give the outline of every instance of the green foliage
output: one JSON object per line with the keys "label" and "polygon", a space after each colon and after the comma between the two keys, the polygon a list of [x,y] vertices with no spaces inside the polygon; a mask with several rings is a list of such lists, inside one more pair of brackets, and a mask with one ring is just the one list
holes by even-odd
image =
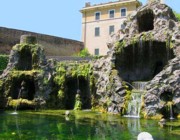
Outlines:
{"label": "green foliage", "polygon": [[179,22],[180,22],[180,13],[178,13],[174,11],[174,13]]}
{"label": "green foliage", "polygon": [[8,63],[9,56],[7,55],[0,55],[0,71],[3,71],[6,67]]}
{"label": "green foliage", "polygon": [[126,113],[126,112],[128,108],[128,104],[131,99],[131,91],[127,88],[126,87],[126,92],[125,101],[122,107],[122,110],[121,115],[127,114]]}
{"label": "green foliage", "polygon": [[[65,85],[68,79],[80,77],[82,77],[89,81],[89,79],[92,80],[94,80],[91,76],[92,73],[91,66],[89,63],[68,63],[67,65],[67,62],[61,62],[57,64],[56,69],[56,74],[54,78],[54,81],[58,88],[57,91],[58,89],[58,95],[57,95],[60,100],[60,102],[63,102],[63,100],[66,96],[65,93],[66,89]],[[93,85],[93,81],[92,82],[90,81],[90,85]],[[77,104],[79,104],[78,102]],[[62,105],[61,106],[62,108]]]}
{"label": "green foliage", "polygon": [[64,91],[63,90],[59,90],[58,93],[58,97],[59,99],[63,99],[64,97]]}
{"label": "green foliage", "polygon": [[79,93],[78,95],[77,93],[75,101],[74,110],[81,110],[82,108],[82,103],[80,97]]}
{"label": "green foliage", "polygon": [[126,42],[124,40],[120,42],[119,41],[115,43],[115,49],[116,53],[121,53],[126,45]]}
{"label": "green foliage", "polygon": [[10,98],[12,97],[8,98],[8,106],[15,108],[17,106],[25,105],[28,106],[35,107],[36,105],[36,104],[32,99],[32,101],[25,99],[19,98],[21,99],[12,99]]}
{"label": "green foliage", "polygon": [[83,51],[82,49],[78,55],[78,56],[82,57],[86,57],[91,55],[90,54],[87,48],[84,48]]}

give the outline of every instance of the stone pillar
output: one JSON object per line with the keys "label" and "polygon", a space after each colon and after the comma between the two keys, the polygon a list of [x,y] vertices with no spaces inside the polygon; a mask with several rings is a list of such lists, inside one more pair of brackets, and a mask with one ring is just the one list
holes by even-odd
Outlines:
{"label": "stone pillar", "polygon": [[20,39],[20,44],[36,44],[37,42],[37,40],[35,36],[29,35],[22,35]]}

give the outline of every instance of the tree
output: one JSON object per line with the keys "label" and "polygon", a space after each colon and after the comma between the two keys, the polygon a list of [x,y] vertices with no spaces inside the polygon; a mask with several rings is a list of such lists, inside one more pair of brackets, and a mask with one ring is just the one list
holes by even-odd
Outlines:
{"label": "tree", "polygon": [[90,54],[87,48],[84,48],[83,51],[82,49],[78,55],[78,56],[82,57],[86,57],[91,55]]}

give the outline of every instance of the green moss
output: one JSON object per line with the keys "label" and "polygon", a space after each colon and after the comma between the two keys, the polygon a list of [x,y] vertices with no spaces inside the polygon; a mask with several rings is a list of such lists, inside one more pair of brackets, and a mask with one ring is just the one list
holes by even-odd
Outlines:
{"label": "green moss", "polygon": [[26,100],[28,99],[23,99],[19,98],[21,99],[9,99],[8,104],[8,106],[15,108],[17,106],[32,106],[30,107],[34,106],[35,108],[36,104],[34,101]]}
{"label": "green moss", "polygon": [[[37,44],[19,44],[15,45],[12,49],[12,50],[16,51],[21,55],[24,57],[27,56],[22,54],[30,53],[32,57],[32,68],[34,69],[38,69],[38,66],[41,60],[40,61],[40,56],[38,56],[41,50],[42,51],[43,51],[41,47]],[[22,57],[21,59],[23,59]]]}
{"label": "green moss", "polygon": [[2,79],[1,81],[0,79],[0,89],[2,87],[3,83]]}
{"label": "green moss", "polygon": [[42,73],[42,71],[41,70],[37,70],[25,71],[14,71],[16,70],[12,71],[9,73],[9,78],[17,78],[17,79],[28,76],[32,77],[38,73]]}
{"label": "green moss", "polygon": [[0,80],[0,98],[3,93],[2,92],[3,85],[3,82],[4,81]]}

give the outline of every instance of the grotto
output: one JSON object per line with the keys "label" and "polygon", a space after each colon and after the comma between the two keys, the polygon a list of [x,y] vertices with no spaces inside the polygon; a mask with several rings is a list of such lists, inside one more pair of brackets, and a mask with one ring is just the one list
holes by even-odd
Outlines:
{"label": "grotto", "polygon": [[[152,118],[161,116],[166,118],[170,117],[169,112],[170,108],[174,118],[177,118],[180,113],[180,32],[177,20],[174,15],[172,9],[166,5],[158,2],[153,2],[141,7],[124,21],[125,28],[120,30],[121,36],[119,32],[114,35],[115,39],[107,45],[111,46],[107,55],[91,61],[77,61],[58,62],[52,59],[47,60],[41,45],[37,45],[36,37],[29,35],[22,35],[20,44],[16,44],[11,51],[7,67],[0,77],[0,109],[16,108],[17,104],[19,109],[56,109],[73,110],[89,109],[108,113],[119,114],[122,116],[131,116],[128,113],[133,104],[139,104],[138,109],[135,109],[138,115],[134,117]],[[137,103],[133,101],[136,97],[140,98]],[[128,103],[132,101],[131,106]]]}

